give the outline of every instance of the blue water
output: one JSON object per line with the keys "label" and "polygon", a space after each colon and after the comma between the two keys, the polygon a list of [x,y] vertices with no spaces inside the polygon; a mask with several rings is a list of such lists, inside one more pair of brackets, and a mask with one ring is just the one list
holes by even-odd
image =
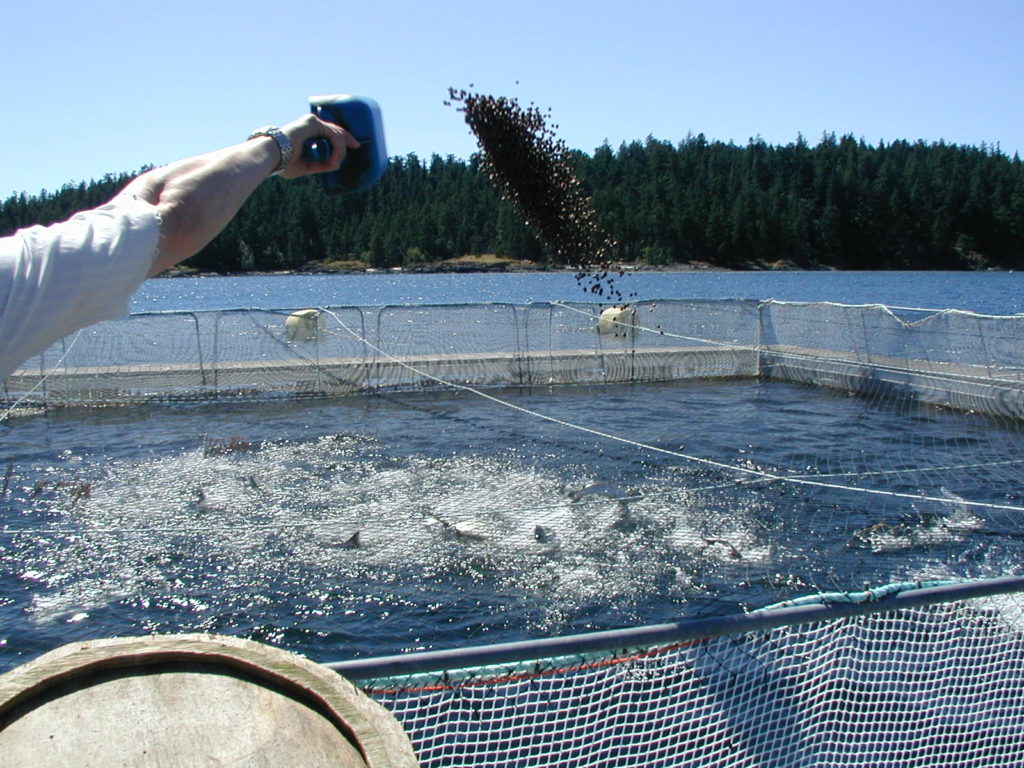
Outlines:
{"label": "blue water", "polygon": [[[466,393],[410,393],[320,401],[286,401],[60,412],[23,420],[5,436],[12,459],[8,487],[0,503],[0,669],[62,642],[123,634],[181,630],[240,634],[281,645],[323,660],[502,641],[671,620],[764,605],[797,595],[899,581],[1003,575],[1021,566],[1022,548],[1016,517],[998,509],[966,508],[961,499],[1016,505],[1024,503],[1016,461],[1024,442],[1017,425],[886,401],[874,403],[808,387],[742,380],[501,392],[515,406],[558,417],[556,424]],[[640,445],[783,474],[827,473],[830,483],[932,496],[913,502],[841,490],[759,482]],[[579,432],[566,424],[598,429],[632,441],[629,446]],[[472,521],[481,538],[454,535],[449,526]],[[630,496],[627,516],[608,494]],[[359,530],[361,547],[345,546]]]}
{"label": "blue water", "polygon": [[[559,419],[551,422],[464,392],[381,394],[372,397],[56,411],[16,419],[2,431],[5,478],[0,501],[0,669],[67,641],[124,634],[188,630],[238,634],[281,645],[323,660],[516,639],[733,611],[801,594],[915,579],[982,577],[1019,571],[1024,555],[1016,516],[997,507],[1024,505],[1018,463],[1024,440],[1016,423],[786,384],[741,380],[664,385],[563,388],[500,392],[511,404]],[[134,311],[443,302],[587,300],[571,274],[274,276],[153,280],[142,286]],[[1024,277],[1014,273],[767,273],[683,272],[630,274],[619,285],[640,299],[735,297],[963,309],[995,314],[1024,312]],[[757,483],[720,467],[764,468],[779,474],[825,474],[837,485],[930,497],[919,500],[775,483]],[[635,496],[628,520],[607,495],[577,500],[573,494],[593,484]],[[629,439],[629,445],[572,430],[570,423]],[[452,525],[469,520],[484,538],[453,535]],[[718,466],[678,458],[640,445],[701,457]],[[355,531],[361,532],[361,548],[345,546]],[[996,507],[967,507],[964,498]]]}
{"label": "blue water", "polygon": [[[279,309],[315,306],[364,306],[437,303],[588,301],[592,299],[569,272],[540,272],[536,273],[416,274],[394,273],[183,278],[152,280],[143,285],[132,302],[132,312],[248,308]],[[637,300],[738,298],[809,302],[824,301],[852,304],[878,304],[929,309],[957,309],[987,314],[1013,314],[1024,312],[1024,272],[755,272],[687,271],[630,273],[617,279],[616,286],[627,298],[633,294]]]}

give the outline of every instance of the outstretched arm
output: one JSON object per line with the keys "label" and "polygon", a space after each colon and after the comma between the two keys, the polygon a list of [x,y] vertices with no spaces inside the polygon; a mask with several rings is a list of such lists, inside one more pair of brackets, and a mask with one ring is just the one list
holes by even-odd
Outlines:
{"label": "outstretched arm", "polygon": [[[271,137],[260,137],[224,149],[180,161],[146,172],[129,183],[123,193],[132,194],[156,206],[162,219],[160,247],[148,275],[152,276],[197,253],[228,224],[255,189],[280,164],[281,156],[277,143]],[[282,127],[282,132],[291,140],[294,150],[291,162],[281,173],[281,177],[292,178],[333,170],[339,167],[347,151],[359,147],[354,137],[339,126],[327,123],[310,114]],[[319,137],[329,138],[332,148],[331,158],[322,163],[312,163],[301,158],[301,151],[304,141]]]}

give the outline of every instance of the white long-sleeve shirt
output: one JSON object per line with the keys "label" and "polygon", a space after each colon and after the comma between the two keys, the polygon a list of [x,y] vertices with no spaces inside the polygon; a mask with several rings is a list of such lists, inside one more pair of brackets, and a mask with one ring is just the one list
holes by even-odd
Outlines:
{"label": "white long-sleeve shirt", "polygon": [[61,338],[85,326],[126,314],[131,296],[147,276],[156,255],[160,234],[160,217],[154,206],[131,195],[121,195],[101,207],[76,214],[67,221],[49,226],[32,226],[0,239],[0,382],[31,356],[40,353]]}

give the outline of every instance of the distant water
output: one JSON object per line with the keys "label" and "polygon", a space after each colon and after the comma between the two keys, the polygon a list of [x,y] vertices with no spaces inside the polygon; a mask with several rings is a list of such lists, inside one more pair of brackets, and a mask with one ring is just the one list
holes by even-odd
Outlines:
{"label": "distant water", "polygon": [[[593,301],[597,298],[584,290],[569,271],[527,273],[415,274],[395,273],[182,278],[151,280],[144,284],[132,301],[131,312],[249,308],[282,309],[315,306],[358,306],[503,302],[518,304],[554,301]],[[624,296],[638,300],[742,298],[747,299],[868,304],[935,309],[958,309],[987,314],[1015,314],[1024,312],[1024,272],[811,272],[797,271],[763,272],[686,271],[631,273],[616,279],[616,286]]]}

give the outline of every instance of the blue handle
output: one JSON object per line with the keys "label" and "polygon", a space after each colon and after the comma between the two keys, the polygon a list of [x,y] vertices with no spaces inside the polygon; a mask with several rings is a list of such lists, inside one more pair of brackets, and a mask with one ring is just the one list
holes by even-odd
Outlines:
{"label": "blue handle", "polygon": [[332,150],[331,144],[329,140],[323,137],[310,139],[304,142],[302,150],[302,158],[309,162],[321,163],[326,161],[330,158]]}

